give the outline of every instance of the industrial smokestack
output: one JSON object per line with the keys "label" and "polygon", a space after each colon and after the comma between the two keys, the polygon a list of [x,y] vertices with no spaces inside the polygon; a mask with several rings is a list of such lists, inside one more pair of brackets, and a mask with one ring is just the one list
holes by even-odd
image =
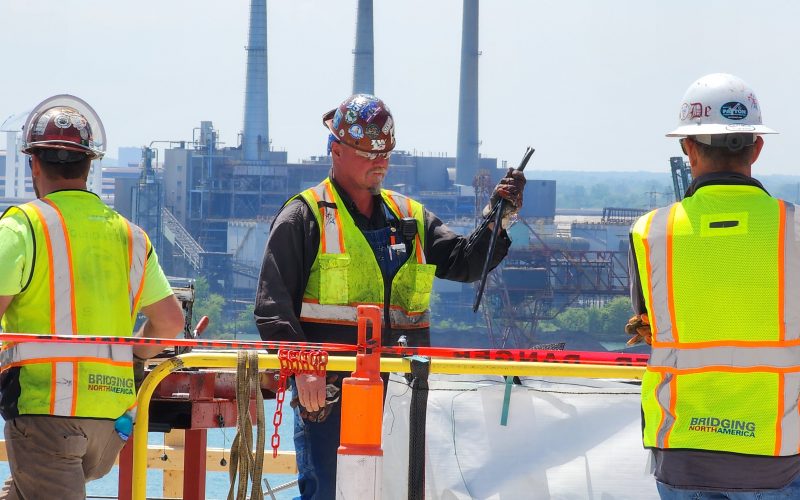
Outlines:
{"label": "industrial smokestack", "polygon": [[479,167],[478,104],[478,70],[479,0],[463,0],[463,9],[461,60],[456,165],[456,184],[471,185]]}
{"label": "industrial smokestack", "polygon": [[248,44],[246,48],[247,56],[246,91],[245,97],[244,126],[242,141],[243,160],[269,160],[269,154],[267,55],[267,31],[266,0],[251,0]]}
{"label": "industrial smokestack", "polygon": [[356,34],[356,44],[354,52],[353,94],[361,93],[374,94],[374,45],[373,22],[373,0],[358,0]]}

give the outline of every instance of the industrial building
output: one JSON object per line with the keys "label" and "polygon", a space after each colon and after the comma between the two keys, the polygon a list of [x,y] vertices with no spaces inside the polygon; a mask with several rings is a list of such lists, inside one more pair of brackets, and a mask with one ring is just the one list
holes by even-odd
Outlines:
{"label": "industrial building", "polygon": [[[117,210],[148,231],[168,275],[189,277],[206,276],[212,290],[245,307],[252,299],[271,220],[290,197],[326,178],[332,162],[328,156],[311,157],[298,163],[289,163],[287,152],[272,149],[269,133],[266,0],[251,1],[243,127],[238,145],[222,147],[212,121],[203,121],[192,132],[192,141],[169,141],[160,159],[154,143],[142,148],[140,166],[134,170],[128,166],[135,151],[126,148],[122,167],[103,169],[101,162],[95,162],[89,187],[111,201]],[[513,250],[500,270],[494,272],[487,288],[484,313],[494,345],[528,347],[534,343],[537,321],[551,317],[573,303],[602,303],[612,297],[627,293],[627,228],[641,211],[611,210],[598,221],[567,223],[556,220],[556,181],[529,179],[519,223],[512,228]],[[465,234],[474,227],[491,192],[509,165],[479,155],[478,102],[478,0],[464,0],[457,148],[457,156],[428,156],[395,150],[384,186],[416,198],[454,229]],[[372,0],[358,0],[353,92],[374,92]],[[21,199],[33,197],[19,150],[20,133],[13,125],[3,127],[9,144],[4,166],[6,199]],[[468,315],[474,286],[436,280],[434,291],[442,297],[436,314]]]}

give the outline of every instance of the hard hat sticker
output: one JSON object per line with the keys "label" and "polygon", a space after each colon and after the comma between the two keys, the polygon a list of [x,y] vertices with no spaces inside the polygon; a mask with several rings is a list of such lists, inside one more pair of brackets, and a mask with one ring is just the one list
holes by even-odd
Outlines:
{"label": "hard hat sticker", "polygon": [[81,116],[76,114],[70,116],[70,121],[73,127],[74,127],[78,130],[82,130],[86,128],[87,123],[85,119]]}
{"label": "hard hat sticker", "polygon": [[358,117],[357,112],[351,109],[346,112],[345,117],[345,121],[350,124],[352,124],[356,122]]}
{"label": "hard hat sticker", "polygon": [[338,129],[342,118],[342,114],[341,110],[337,108],[333,118],[332,125],[333,129]]}
{"label": "hard hat sticker", "polygon": [[755,126],[742,124],[729,124],[731,125],[726,125],[725,129],[734,132],[751,132],[755,131]]}
{"label": "hard hat sticker", "polygon": [[393,128],[393,120],[391,116],[388,116],[387,119],[382,128],[382,132],[385,134],[389,134],[389,133]]}
{"label": "hard hat sticker", "polygon": [[363,96],[359,96],[351,101],[348,105],[347,108],[356,112],[360,111],[366,104],[367,100]]}
{"label": "hard hat sticker", "polygon": [[378,140],[373,139],[371,142],[372,150],[385,150],[386,145],[384,139],[376,139]]}
{"label": "hard hat sticker", "polygon": [[54,120],[54,124],[59,128],[65,129],[71,126],[70,118],[66,114],[60,113],[62,114],[58,114]]}
{"label": "hard hat sticker", "polygon": [[376,124],[372,123],[365,127],[365,135],[371,139],[377,139],[380,135],[380,129]]}
{"label": "hard hat sticker", "polygon": [[349,134],[355,139],[361,139],[364,137],[363,130],[361,126],[357,124],[353,124],[349,129]]}
{"label": "hard hat sticker", "polygon": [[35,134],[40,135],[44,134],[46,127],[49,122],[49,115],[41,115],[38,119],[34,127],[33,132]]}
{"label": "hard hat sticker", "polygon": [[381,107],[376,103],[378,102],[373,101],[368,104],[361,110],[360,114],[362,118],[367,122],[371,122],[380,111]]}
{"label": "hard hat sticker", "polygon": [[732,120],[741,120],[747,117],[748,113],[747,107],[743,103],[739,102],[728,102],[723,104],[720,110],[721,115],[726,118]]}
{"label": "hard hat sticker", "polygon": [[684,102],[681,107],[680,116],[680,120],[692,119],[710,116],[711,106],[706,105],[706,106],[699,102],[694,102],[690,103]]}

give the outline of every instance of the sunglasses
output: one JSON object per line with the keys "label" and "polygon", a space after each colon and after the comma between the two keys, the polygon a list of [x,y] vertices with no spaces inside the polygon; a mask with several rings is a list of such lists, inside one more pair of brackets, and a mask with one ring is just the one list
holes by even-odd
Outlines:
{"label": "sunglasses", "polygon": [[355,154],[359,156],[370,160],[381,159],[389,159],[392,153],[391,152],[379,153],[369,153],[358,150],[355,150]]}

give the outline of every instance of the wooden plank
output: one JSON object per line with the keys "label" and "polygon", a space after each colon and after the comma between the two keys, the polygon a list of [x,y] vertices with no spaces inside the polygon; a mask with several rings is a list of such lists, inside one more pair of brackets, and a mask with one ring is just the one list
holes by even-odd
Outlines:
{"label": "wooden plank", "polygon": [[[148,445],[148,469],[164,469],[182,470],[183,464],[183,449],[169,446]],[[273,459],[272,450],[268,448],[265,452],[264,461],[264,473],[273,474],[297,474],[295,456],[295,451],[280,451],[277,458]],[[221,466],[220,462],[223,457],[230,462],[230,450],[222,448],[207,448],[207,471],[228,472],[228,466]],[[0,461],[8,462],[8,459],[4,440],[0,440]],[[167,460],[160,459],[166,452]]]}

